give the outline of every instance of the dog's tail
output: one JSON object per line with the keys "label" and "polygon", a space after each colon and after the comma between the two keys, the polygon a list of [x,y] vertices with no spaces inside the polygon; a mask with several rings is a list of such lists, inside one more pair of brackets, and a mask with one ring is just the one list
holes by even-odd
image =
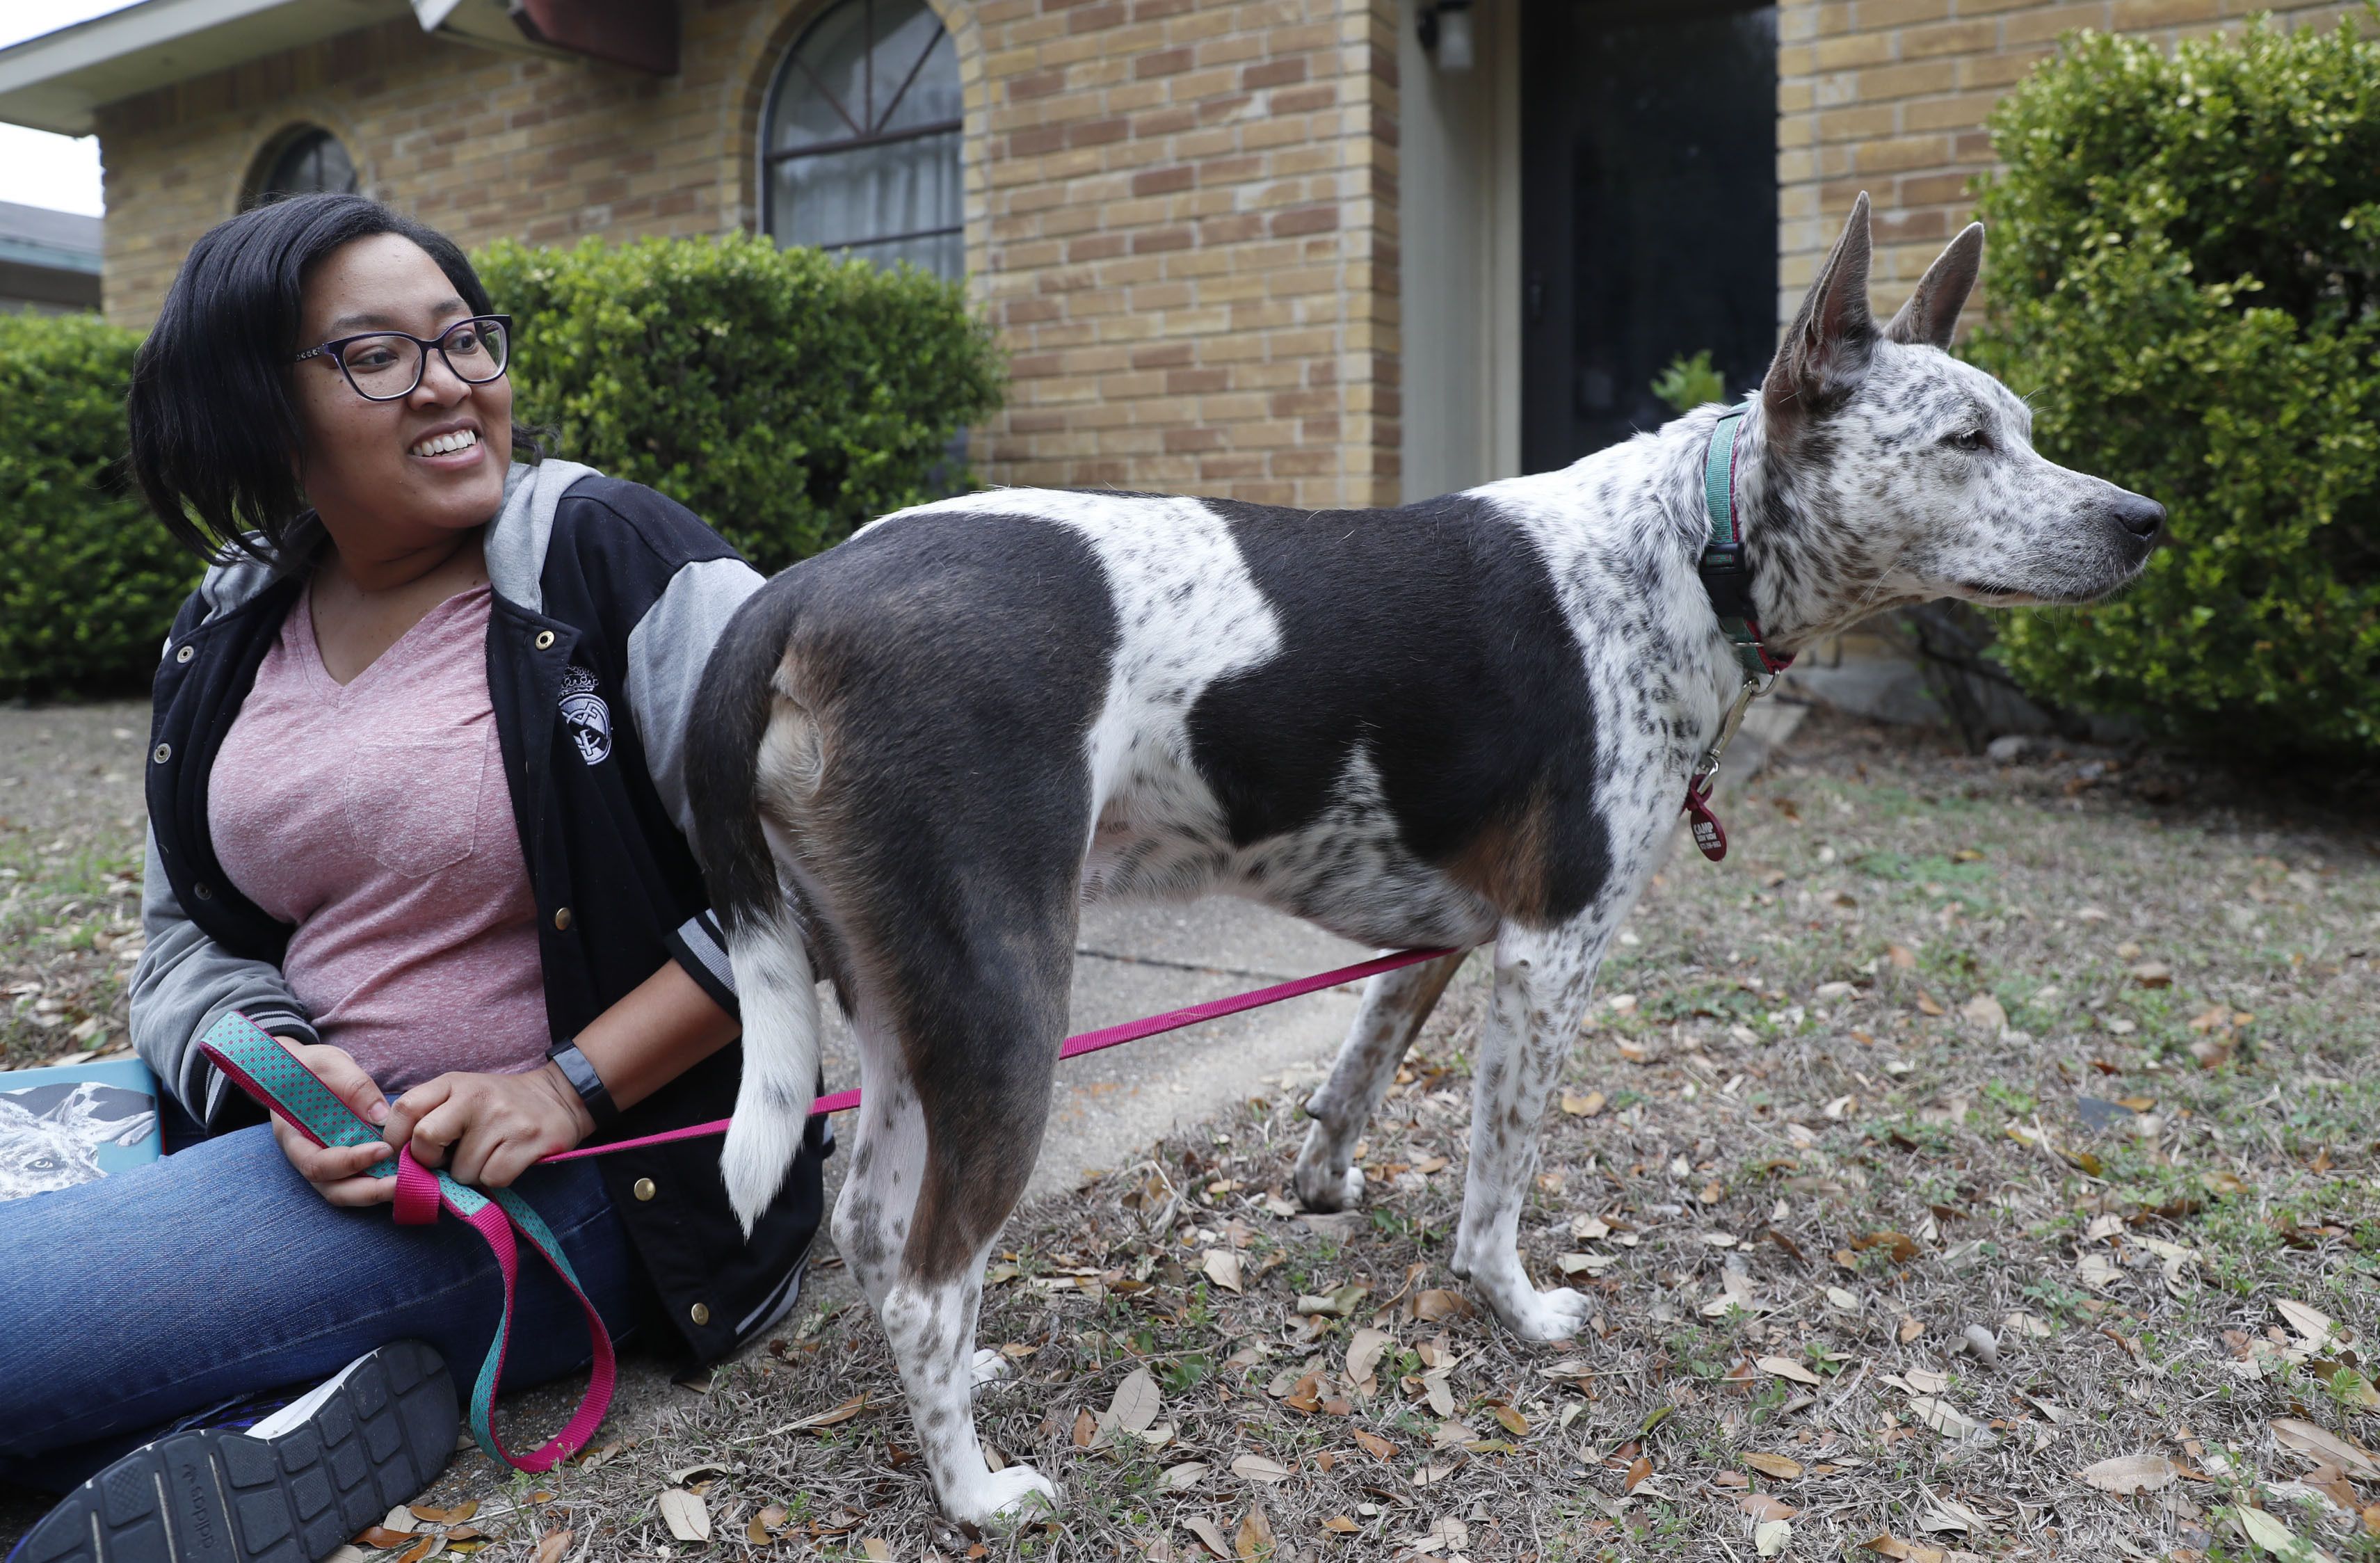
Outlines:
{"label": "dog's tail", "polygon": [[800,1146],[819,1084],[820,1012],[810,959],[789,884],[783,882],[764,820],[772,813],[786,826],[786,783],[815,788],[817,766],[783,763],[806,734],[814,761],[816,728],[791,712],[775,686],[795,609],[795,582],[782,574],[740,606],[710,655],[690,725],[686,775],[699,857],[713,908],[722,927],[743,1023],[743,1065],[738,1097],[722,1154],[722,1175],[732,1204],[747,1236],[778,1192]]}

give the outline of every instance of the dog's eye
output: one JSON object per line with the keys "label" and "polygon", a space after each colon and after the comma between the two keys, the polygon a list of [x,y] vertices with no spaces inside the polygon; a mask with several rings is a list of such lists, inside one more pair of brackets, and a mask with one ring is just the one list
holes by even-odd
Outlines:
{"label": "dog's eye", "polygon": [[1955,433],[1946,437],[1944,443],[1962,451],[1977,451],[1988,448],[1990,443],[1985,433],[1980,429],[1971,429]]}

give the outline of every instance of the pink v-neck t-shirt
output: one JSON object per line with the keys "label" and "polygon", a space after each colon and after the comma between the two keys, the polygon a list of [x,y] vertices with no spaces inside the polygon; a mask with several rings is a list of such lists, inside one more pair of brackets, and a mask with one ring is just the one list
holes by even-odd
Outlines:
{"label": "pink v-neck t-shirt", "polygon": [[305,592],[298,597],[216,758],[210,779],[207,816],[214,848],[230,883],[270,915],[294,925],[282,972],[327,1044],[346,1049],[390,1096],[445,1071],[520,1072],[539,1066],[550,1043],[532,894],[519,844],[489,692],[484,657],[492,592],[485,585],[443,601],[352,681],[341,686],[322,664]]}

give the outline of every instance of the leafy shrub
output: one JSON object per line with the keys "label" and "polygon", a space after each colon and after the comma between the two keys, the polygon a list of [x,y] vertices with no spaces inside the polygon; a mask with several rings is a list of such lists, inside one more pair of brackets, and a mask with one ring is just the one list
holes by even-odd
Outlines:
{"label": "leafy shrub", "polygon": [[1650,385],[1651,393],[1682,416],[1705,404],[1727,399],[1723,374],[1713,365],[1711,351],[1703,348],[1690,358],[1682,354],[1676,356]]}
{"label": "leafy shrub", "polygon": [[501,240],[475,259],[497,308],[516,316],[516,415],[556,429],[558,454],[665,492],[702,516],[765,571],[828,547],[875,516],[966,484],[950,449],[953,435],[998,406],[1002,367],[989,326],[969,312],[959,287],[906,267],[887,271],[742,234],[713,239],[647,239],[614,249],[590,238],[570,250],[539,250]]}
{"label": "leafy shrub", "polygon": [[43,315],[0,313],[0,695],[117,691],[140,687],[151,677],[174,613],[201,568],[152,518],[122,468],[128,439],[124,404],[140,335],[87,314]]}
{"label": "leafy shrub", "polygon": [[2333,33],[2252,28],[2235,41],[2185,41],[2169,56],[2150,42],[2082,34],[1998,105],[1990,125],[2006,173],[1984,187],[1977,213],[1991,226],[1990,320],[1969,345],[1972,357],[2034,399],[2036,445],[2052,458],[2155,497],[2169,507],[2171,536],[2134,591],[2095,608],[2019,614],[2006,624],[1998,653],[2029,689],[2060,704],[2135,714],[2176,735],[2308,751],[2380,751],[2380,49],[2343,24]]}

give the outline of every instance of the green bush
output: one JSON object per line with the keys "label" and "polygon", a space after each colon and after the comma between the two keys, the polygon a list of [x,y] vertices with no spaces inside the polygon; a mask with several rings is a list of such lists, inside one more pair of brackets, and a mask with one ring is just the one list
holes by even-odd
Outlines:
{"label": "green bush", "polygon": [[1713,364],[1710,351],[1703,348],[1690,358],[1682,354],[1677,355],[1650,385],[1652,394],[1682,416],[1706,403],[1722,401],[1727,397],[1723,374]]}
{"label": "green bush", "polygon": [[2336,32],[2283,32],[2260,23],[2237,39],[2184,42],[2169,55],[2149,42],[2081,34],[2000,104],[1990,124],[2006,172],[1983,188],[1977,214],[1991,226],[1990,318],[1967,350],[2034,401],[2036,446],[2052,458],[2155,497],[2169,507],[2171,538],[2133,591],[2092,609],[2025,612],[2007,621],[1998,653],[2028,688],[2059,704],[2135,715],[2174,736],[2304,751],[2380,751],[2380,49],[2343,23]]}
{"label": "green bush", "polygon": [[475,259],[497,308],[516,316],[516,415],[558,431],[557,454],[669,494],[702,516],[765,571],[830,546],[875,516],[968,484],[950,456],[952,436],[997,408],[1003,369],[989,326],[968,311],[960,287],[907,267],[884,270],[747,235],[712,239],[647,239],[615,249],[591,238],[571,250],[539,250],[501,240]]}
{"label": "green bush", "polygon": [[87,314],[0,314],[0,695],[120,691],[143,686],[151,676],[176,610],[201,569],[152,517],[122,466],[128,438],[124,404],[140,335]]}

